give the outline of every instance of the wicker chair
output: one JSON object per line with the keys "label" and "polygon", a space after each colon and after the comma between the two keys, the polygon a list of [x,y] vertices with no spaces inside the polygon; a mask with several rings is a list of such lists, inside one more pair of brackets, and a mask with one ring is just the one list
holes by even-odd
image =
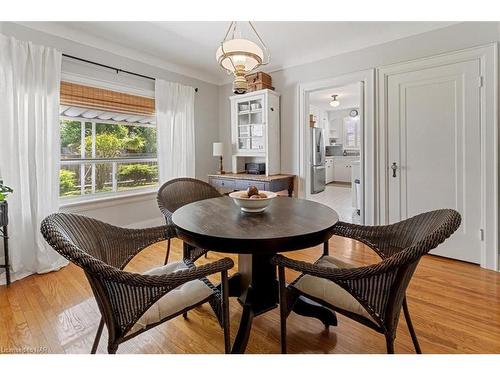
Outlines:
{"label": "wicker chair", "polygon": [[[230,352],[227,271],[233,266],[233,261],[227,258],[208,264],[196,267],[189,261],[172,263],[165,266],[159,267],[142,274],[127,272],[123,270],[133,257],[149,245],[170,238],[174,229],[168,226],[145,229],[126,229],[113,226],[84,216],[58,213],[45,218],[41,225],[41,232],[48,243],[60,254],[83,269],[92,289],[102,316],[91,352],[95,354],[105,323],[108,330],[108,353],[115,353],[120,344],[155,326],[206,302],[210,303],[224,332],[225,352]],[[221,291],[207,280],[206,275],[221,273],[222,280]]]}
{"label": "wicker chair", "polygon": [[[206,199],[221,197],[222,195],[213,187],[209,184],[203,181],[191,178],[177,178],[168,181],[161,186],[158,192],[157,197],[158,206],[165,217],[167,225],[172,225],[172,216],[175,211],[181,207],[187,204]],[[198,258],[207,253],[207,250],[193,247],[185,243],[183,244],[183,255],[184,259],[188,259],[194,262]],[[170,238],[167,242],[167,249],[164,263],[167,264],[169,256],[171,244]]]}
{"label": "wicker chair", "polygon": [[[421,257],[443,242],[457,230],[461,221],[460,214],[454,210],[444,209],[421,214],[395,224],[383,226],[363,226],[340,222],[335,227],[335,234],[357,240],[367,245],[379,255],[382,261],[376,264],[362,267],[355,267],[330,256],[324,255],[314,264],[293,260],[277,254],[272,261],[278,266],[280,293],[281,345],[282,352],[286,354],[286,319],[298,297],[303,296],[346,316],[385,335],[388,353],[394,353],[394,342],[401,309],[402,306],[416,352],[422,353],[411,321],[406,299],[406,289]],[[285,283],[285,267],[302,272],[301,276],[287,287]]]}

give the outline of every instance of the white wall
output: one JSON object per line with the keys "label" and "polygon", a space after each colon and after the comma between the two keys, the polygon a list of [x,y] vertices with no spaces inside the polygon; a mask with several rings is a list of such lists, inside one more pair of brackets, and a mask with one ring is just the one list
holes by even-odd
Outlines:
{"label": "white wall", "polygon": [[[315,62],[278,71],[271,73],[273,85],[281,95],[281,167],[283,173],[298,174],[299,168],[298,90],[298,84],[320,80],[355,72],[424,57],[500,41],[499,22],[467,22],[375,46],[325,59]],[[219,127],[220,140],[226,144],[226,153],[230,154],[230,110],[228,98],[231,94],[231,84],[219,87]]]}
{"label": "white wall", "polygon": [[[27,40],[37,44],[55,47],[64,53],[82,58],[149,76],[177,82],[200,89],[195,97],[196,178],[207,180],[207,174],[217,171],[217,160],[212,155],[212,143],[218,140],[218,86],[209,83],[175,73],[134,60],[113,54],[104,50],[98,49],[10,22],[0,22],[0,33],[22,40]],[[128,226],[143,225],[155,222],[161,223],[161,217],[156,202],[156,194],[148,194],[138,198],[96,204],[73,206],[70,211],[82,213],[116,225]],[[69,71],[83,74],[87,73],[100,79],[124,84],[144,89],[154,90],[154,81],[123,74],[118,75],[107,69],[96,68],[92,65],[63,61],[63,71]]]}

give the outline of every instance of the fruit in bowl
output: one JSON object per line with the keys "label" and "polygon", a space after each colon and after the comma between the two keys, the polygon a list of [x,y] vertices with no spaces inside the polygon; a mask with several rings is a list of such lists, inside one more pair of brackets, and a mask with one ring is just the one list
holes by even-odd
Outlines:
{"label": "fruit in bowl", "polygon": [[256,186],[251,186],[245,191],[238,191],[228,194],[240,208],[243,212],[260,212],[264,211],[271,202],[277,195],[276,193],[267,191],[259,191]]}

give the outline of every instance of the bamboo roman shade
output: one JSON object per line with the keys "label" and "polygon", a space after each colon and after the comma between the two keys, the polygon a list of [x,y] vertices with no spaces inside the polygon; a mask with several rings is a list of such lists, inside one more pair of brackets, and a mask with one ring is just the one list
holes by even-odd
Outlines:
{"label": "bamboo roman shade", "polygon": [[128,94],[110,90],[61,81],[60,104],[63,105],[81,107],[113,112],[126,113],[142,115],[153,115],[155,112],[155,100],[151,98]]}

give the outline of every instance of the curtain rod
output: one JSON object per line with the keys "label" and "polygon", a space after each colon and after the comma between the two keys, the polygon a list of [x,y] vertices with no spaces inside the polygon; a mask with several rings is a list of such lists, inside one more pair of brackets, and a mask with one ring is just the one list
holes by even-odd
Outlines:
{"label": "curtain rod", "polygon": [[[121,72],[147,79],[154,80],[155,80],[155,78],[140,74],[125,70],[111,66],[99,63],[85,59],[73,56],[72,55],[62,54],[62,56],[76,60],[87,63],[91,64],[110,69],[116,71],[117,74]],[[198,88],[195,88],[195,92],[198,92]]]}

